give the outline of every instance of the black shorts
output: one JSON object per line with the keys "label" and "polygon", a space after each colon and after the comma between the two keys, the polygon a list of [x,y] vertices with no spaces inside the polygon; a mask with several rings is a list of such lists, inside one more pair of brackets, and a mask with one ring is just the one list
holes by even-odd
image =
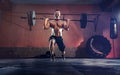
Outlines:
{"label": "black shorts", "polygon": [[63,38],[61,36],[57,37],[52,35],[51,37],[50,35],[49,41],[52,39],[56,40],[55,41],[55,43],[57,43],[59,50],[63,52],[65,48],[64,41],[63,43]]}

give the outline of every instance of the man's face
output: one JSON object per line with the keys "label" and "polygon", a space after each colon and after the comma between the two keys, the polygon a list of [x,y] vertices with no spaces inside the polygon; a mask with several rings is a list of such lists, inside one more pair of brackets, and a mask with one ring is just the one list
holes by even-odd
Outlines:
{"label": "man's face", "polygon": [[56,19],[57,18],[60,18],[61,13],[59,12],[61,11],[55,11],[54,15]]}

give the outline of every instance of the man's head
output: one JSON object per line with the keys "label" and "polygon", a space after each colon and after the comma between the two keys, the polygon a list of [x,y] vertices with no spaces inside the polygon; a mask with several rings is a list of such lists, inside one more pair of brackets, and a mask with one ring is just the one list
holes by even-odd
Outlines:
{"label": "man's head", "polygon": [[55,10],[54,15],[55,19],[60,19],[61,14],[60,10],[56,9],[58,10]]}

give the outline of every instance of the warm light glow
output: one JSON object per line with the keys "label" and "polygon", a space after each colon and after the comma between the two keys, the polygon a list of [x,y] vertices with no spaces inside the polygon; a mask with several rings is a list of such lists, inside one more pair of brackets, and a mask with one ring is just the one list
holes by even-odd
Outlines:
{"label": "warm light glow", "polygon": [[84,43],[84,39],[82,38],[80,38],[76,44],[76,47],[80,46],[83,41]]}
{"label": "warm light glow", "polygon": [[112,50],[109,54],[109,55],[106,56],[106,58],[114,58],[114,55]]}

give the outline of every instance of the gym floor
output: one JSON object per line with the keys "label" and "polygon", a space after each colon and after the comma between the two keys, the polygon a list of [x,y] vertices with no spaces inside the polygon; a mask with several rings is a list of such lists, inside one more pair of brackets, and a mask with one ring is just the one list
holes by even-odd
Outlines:
{"label": "gym floor", "polygon": [[75,59],[68,58],[64,60],[63,60],[59,58],[54,61],[50,61],[50,59],[4,59],[0,60],[0,75],[120,75],[120,63],[119,59],[77,59],[73,58]]}

